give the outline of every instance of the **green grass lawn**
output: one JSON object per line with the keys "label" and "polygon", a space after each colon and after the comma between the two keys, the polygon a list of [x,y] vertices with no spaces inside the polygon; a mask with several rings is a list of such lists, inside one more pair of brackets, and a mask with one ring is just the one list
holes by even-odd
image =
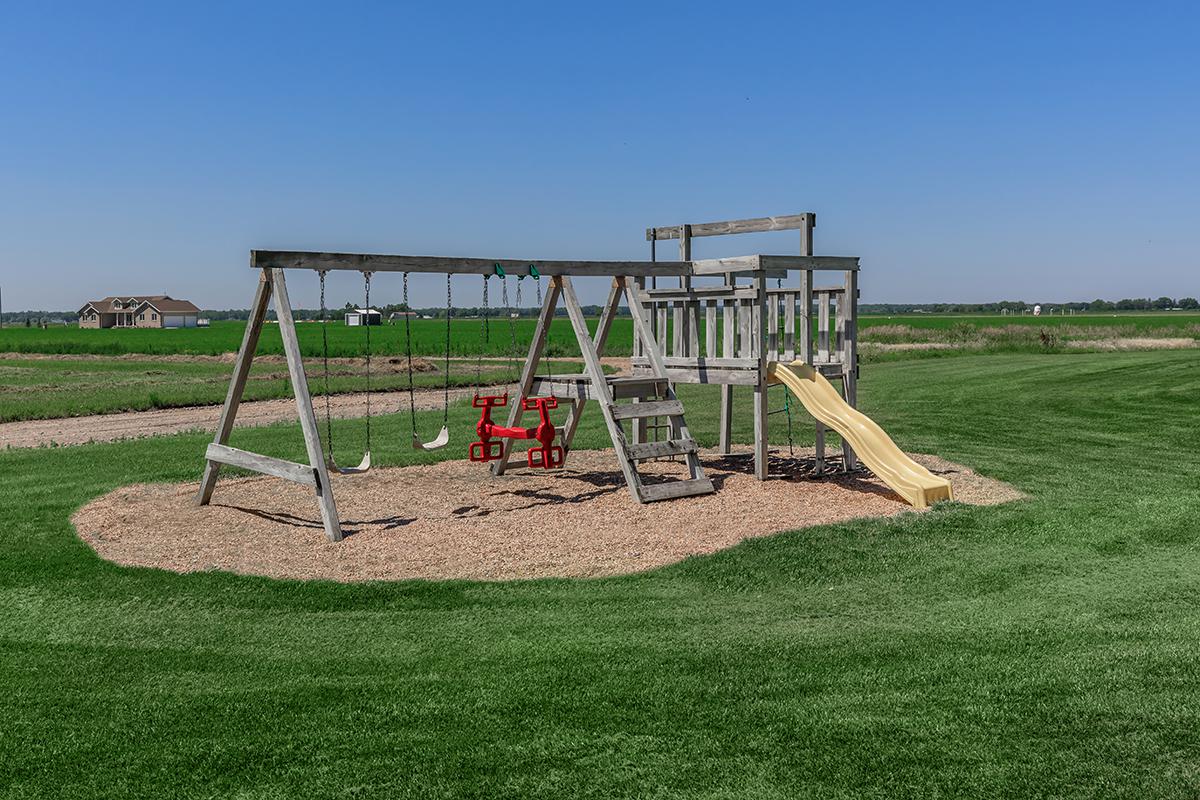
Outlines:
{"label": "green grass lawn", "polygon": [[[1192,352],[1025,356],[977,356],[880,364],[863,369],[860,404],[907,449],[936,452],[1019,486],[1031,499],[993,509],[946,505],[931,512],[784,534],[645,574],[612,579],[338,585],[123,568],[102,562],[75,537],[67,519],[79,504],[133,481],[196,480],[207,437],[193,435],[73,448],[0,452],[0,675],[0,794],[10,797],[691,797],[730,798],[1064,797],[1195,798],[1200,791],[1200,527],[1199,363]],[[436,456],[406,450],[404,416],[379,422],[375,457],[382,464],[464,455],[472,414],[455,408],[452,447]],[[294,458],[303,453],[296,425],[236,431],[232,444]],[[715,390],[684,386],[691,428],[708,444],[716,438]],[[581,426],[580,446],[606,446],[597,413]],[[339,433],[353,437],[357,422],[344,421]],[[748,435],[749,414],[741,413],[739,436]]]}
{"label": "green grass lawn", "polygon": [[[0,422],[40,419],[222,403],[232,374],[232,363],[160,361],[133,358],[52,360],[16,357],[0,357]],[[480,366],[473,360],[451,361],[450,382],[452,387],[471,386],[477,381],[488,384],[513,382],[519,374],[521,359],[512,364],[504,360],[488,360]],[[246,388],[245,399],[258,400],[293,396],[285,363],[254,362]],[[342,363],[330,365],[329,394],[363,391],[368,387],[363,363]],[[401,391],[407,389],[409,377],[403,365],[386,364],[386,359],[375,359],[370,382],[371,391]],[[306,369],[312,394],[324,394],[326,386],[320,358],[307,359]],[[413,384],[419,388],[440,388],[445,384],[441,361],[436,362],[436,371],[414,373]],[[551,361],[551,371],[580,372],[579,363]]]}

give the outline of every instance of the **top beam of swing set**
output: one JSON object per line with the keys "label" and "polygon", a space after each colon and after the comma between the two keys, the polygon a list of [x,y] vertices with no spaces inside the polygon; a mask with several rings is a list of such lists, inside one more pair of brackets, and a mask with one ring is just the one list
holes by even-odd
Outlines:
{"label": "top beam of swing set", "polygon": [[767,277],[783,277],[787,270],[826,270],[855,271],[859,269],[858,257],[783,255],[751,255],[728,258],[687,261],[598,261],[494,259],[427,256],[252,250],[250,264],[252,269],[305,269],[325,271],[390,272],[493,275],[498,264],[507,275],[516,276],[531,275],[531,266],[544,276],[650,277],[720,275],[743,272],[767,273]]}

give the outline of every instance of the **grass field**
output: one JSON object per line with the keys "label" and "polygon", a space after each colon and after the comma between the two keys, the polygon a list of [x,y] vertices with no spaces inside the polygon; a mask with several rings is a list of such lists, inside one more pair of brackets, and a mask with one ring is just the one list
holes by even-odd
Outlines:
{"label": "grass field", "polygon": [[[1200,313],[1165,312],[1055,317],[916,314],[860,317],[860,334],[863,342],[928,341],[971,345],[978,340],[992,351],[1056,350],[1071,340],[1123,336],[1174,337],[1200,337]],[[237,351],[244,328],[243,322],[215,322],[211,327],[183,330],[116,329],[96,330],[70,326],[45,329],[13,327],[0,328],[0,353],[99,354],[176,354],[215,355]],[[501,357],[525,353],[536,322],[530,318],[514,321],[511,332],[507,319],[492,319],[488,342],[483,341],[480,319],[455,319],[451,327],[451,352],[459,356],[483,354]],[[445,320],[415,320],[412,325],[414,354],[435,357],[445,350]],[[328,328],[331,356],[354,356],[363,353],[364,330],[333,323]],[[372,328],[372,352],[394,356],[405,354],[404,325],[386,325]],[[547,350],[550,355],[579,355],[569,321],[558,317],[552,326]],[[632,347],[632,322],[626,317],[615,321],[606,352],[612,355],[629,355]],[[317,323],[298,324],[298,336],[304,356],[319,357],[323,352],[321,326]],[[277,327],[270,325],[264,330],[259,352],[281,355],[282,345]],[[1055,340],[1048,345],[1038,333],[1045,328]]]}
{"label": "grass field", "polygon": [[[0,357],[0,422],[39,419],[222,403],[226,395],[233,364],[214,361],[167,361],[132,358],[50,359]],[[249,401],[293,396],[285,364],[259,362],[253,365],[244,395]],[[514,367],[505,362],[486,361],[478,371],[475,361],[451,361],[451,386],[470,386],[478,380],[486,384],[513,382],[519,373],[519,363]],[[368,386],[363,363],[331,365],[328,387],[330,394],[364,391]],[[369,385],[373,391],[399,391],[408,387],[408,376],[405,367],[376,360]],[[440,361],[435,372],[417,372],[412,381],[417,388],[439,388],[445,384]],[[305,365],[313,394],[325,394],[321,359],[311,359]],[[580,366],[553,361],[551,369],[579,372]]]}
{"label": "grass field", "polygon": [[[1035,797],[1195,798],[1200,791],[1200,612],[1198,364],[1193,352],[964,357],[879,364],[862,370],[861,403],[906,449],[935,452],[1019,486],[1031,499],[993,509],[948,505],[932,512],[784,534],[645,574],[594,581],[549,580],[499,584],[458,582],[338,585],[122,568],[102,562],[74,536],[67,518],[86,500],[131,481],[196,480],[206,437],[193,435],[73,448],[0,452],[0,669],[0,794],[11,797],[631,797],[786,798]],[[303,453],[295,425],[235,431],[232,444],[295,459]],[[406,449],[404,417],[380,420],[376,461],[394,464],[435,458]],[[692,430],[710,444],[716,434],[714,391],[683,386]],[[454,445],[437,457],[461,458],[472,414],[454,409]],[[578,438],[584,445],[607,446],[597,414],[589,414]]]}

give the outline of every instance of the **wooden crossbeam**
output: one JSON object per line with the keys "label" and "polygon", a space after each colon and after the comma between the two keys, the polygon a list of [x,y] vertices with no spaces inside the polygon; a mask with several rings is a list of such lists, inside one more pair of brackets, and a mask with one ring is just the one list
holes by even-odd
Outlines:
{"label": "wooden crossbeam", "polygon": [[803,230],[815,215],[808,213],[793,215],[765,217],[728,221],[688,224],[646,229],[646,241],[676,239],[681,237],[684,227],[688,228],[689,238],[798,229]]}

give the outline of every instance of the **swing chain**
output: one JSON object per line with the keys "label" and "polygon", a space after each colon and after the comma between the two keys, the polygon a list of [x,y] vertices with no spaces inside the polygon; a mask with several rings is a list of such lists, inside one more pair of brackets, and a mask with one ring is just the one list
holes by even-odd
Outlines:
{"label": "swing chain", "polygon": [[450,378],[450,353],[451,331],[452,302],[451,287],[451,275],[447,272],[446,295],[447,302],[446,309],[446,324],[444,370],[444,393],[443,416],[443,427],[448,426],[448,413]]}
{"label": "swing chain", "polygon": [[371,330],[371,307],[370,294],[372,273],[364,270],[364,288],[366,309],[365,330],[366,404],[366,414],[365,418],[366,428],[366,450],[369,454],[371,448]]}
{"label": "swing chain", "polygon": [[412,434],[416,438],[414,373],[412,360],[411,331],[409,300],[409,273],[405,272],[403,276],[403,300],[405,327],[406,356],[408,377],[408,391],[410,403],[410,419]]}
{"label": "swing chain", "polygon": [[[513,316],[513,309],[509,302],[508,285],[508,277],[506,274],[502,280],[502,301],[508,320],[510,335],[510,342],[508,371],[511,374],[515,373],[516,367],[515,355],[517,348],[516,340],[515,323]],[[518,305],[519,304],[520,288],[519,278],[518,277],[517,288]]]}
{"label": "swing chain", "polygon": [[331,406],[329,382],[329,355],[327,327],[328,323],[326,301],[326,284],[327,270],[318,270],[320,290],[320,308],[323,354],[323,389],[325,410],[327,458],[333,460],[333,438],[331,416]]}

